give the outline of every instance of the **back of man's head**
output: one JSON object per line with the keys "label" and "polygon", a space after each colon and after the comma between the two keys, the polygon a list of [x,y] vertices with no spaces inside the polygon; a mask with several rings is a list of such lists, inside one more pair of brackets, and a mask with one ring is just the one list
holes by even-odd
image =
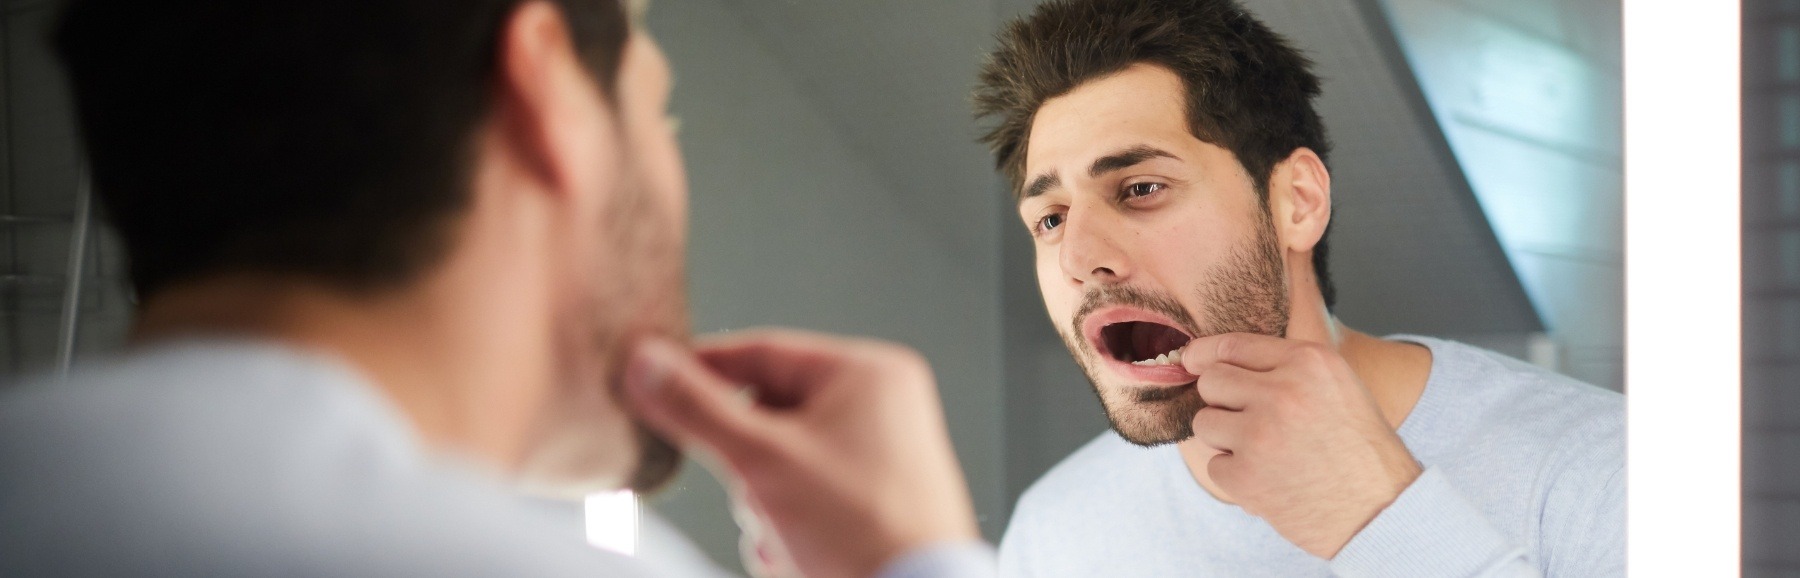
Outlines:
{"label": "back of man's head", "polygon": [[[306,276],[350,289],[371,289],[407,281],[440,258],[449,244],[450,225],[468,204],[472,134],[491,108],[497,37],[508,16],[523,0],[73,0],[64,15],[54,41],[69,73],[97,197],[127,246],[132,278],[141,297],[172,285],[220,273],[243,272]],[[577,49],[605,92],[611,94],[629,27],[619,3],[611,0],[552,0],[565,16]]]}

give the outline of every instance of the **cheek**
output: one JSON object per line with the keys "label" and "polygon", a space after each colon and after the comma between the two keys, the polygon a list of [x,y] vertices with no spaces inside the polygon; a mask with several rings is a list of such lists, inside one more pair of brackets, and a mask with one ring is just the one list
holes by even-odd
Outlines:
{"label": "cheek", "polygon": [[1192,287],[1205,281],[1207,272],[1250,235],[1245,223],[1224,220],[1217,215],[1217,211],[1207,211],[1202,207],[1196,207],[1192,210],[1169,215],[1137,230],[1135,239],[1137,263],[1141,272],[1170,288]]}
{"label": "cheek", "polygon": [[688,191],[684,162],[680,150],[679,142],[671,133],[664,131],[662,154],[662,171],[666,174],[668,192],[673,196],[673,200],[682,215],[686,214]]}
{"label": "cheek", "polygon": [[634,171],[645,190],[639,192],[652,196],[658,228],[668,233],[672,241],[679,245],[684,243],[687,230],[688,198],[686,176],[677,141],[659,117],[649,118],[637,117],[633,123],[631,143],[634,151]]}

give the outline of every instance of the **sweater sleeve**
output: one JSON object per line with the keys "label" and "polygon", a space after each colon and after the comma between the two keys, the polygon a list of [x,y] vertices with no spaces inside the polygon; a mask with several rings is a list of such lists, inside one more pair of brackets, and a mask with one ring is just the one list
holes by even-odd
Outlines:
{"label": "sweater sleeve", "polygon": [[1625,437],[1623,424],[1615,420],[1576,429],[1558,445],[1567,449],[1546,468],[1541,529],[1540,563],[1549,577],[1621,577],[1626,575],[1626,490]]}
{"label": "sweater sleeve", "polygon": [[1529,577],[1540,575],[1524,547],[1505,536],[1435,468],[1429,468],[1360,532],[1331,560],[1330,567],[1334,574],[1347,578],[1370,576],[1401,577]]}

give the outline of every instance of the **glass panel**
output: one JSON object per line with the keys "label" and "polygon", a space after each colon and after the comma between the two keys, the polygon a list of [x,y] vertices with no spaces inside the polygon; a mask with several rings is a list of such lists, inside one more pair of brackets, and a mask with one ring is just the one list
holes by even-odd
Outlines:
{"label": "glass panel", "polygon": [[1780,80],[1786,82],[1793,82],[1800,81],[1800,26],[1788,25],[1779,29],[1776,40],[1777,71]]}
{"label": "glass panel", "polygon": [[1776,331],[1777,355],[1791,356],[1800,351],[1800,300],[1790,299],[1777,303],[1778,319]]}
{"label": "glass panel", "polygon": [[1780,278],[1783,285],[1791,287],[1800,286],[1800,231],[1783,231],[1779,237],[1779,254]]}
{"label": "glass panel", "polygon": [[1782,96],[1779,106],[1779,122],[1782,147],[1790,149],[1800,148],[1800,95],[1790,95]]}
{"label": "glass panel", "polygon": [[1777,185],[1777,191],[1780,215],[1786,218],[1793,218],[1800,217],[1800,161],[1789,160],[1782,163],[1778,170]]}

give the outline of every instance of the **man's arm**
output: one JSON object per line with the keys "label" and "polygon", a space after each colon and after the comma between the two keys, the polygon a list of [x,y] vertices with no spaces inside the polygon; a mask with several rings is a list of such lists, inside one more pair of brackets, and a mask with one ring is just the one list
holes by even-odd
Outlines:
{"label": "man's arm", "polygon": [[[1556,553],[1547,561],[1548,573],[1551,577],[1572,576],[1622,577],[1626,575],[1626,471],[1622,462],[1599,487],[1599,495],[1587,500],[1577,499],[1566,508],[1556,504],[1556,498],[1552,499],[1553,508],[1559,509],[1554,531],[1547,528],[1545,536],[1547,547]],[[1622,456],[1624,452],[1621,446],[1616,453]]]}
{"label": "man's arm", "polygon": [[1370,577],[1532,577],[1541,575],[1525,549],[1502,534],[1435,469],[1427,469],[1400,496],[1351,539],[1330,562],[1332,573],[1343,578]]}
{"label": "man's arm", "polygon": [[1548,483],[1539,520],[1541,551],[1535,554],[1501,534],[1437,469],[1429,469],[1341,550],[1331,563],[1334,574],[1341,576],[1499,576],[1612,577],[1625,575],[1625,482],[1623,431],[1618,423],[1606,422],[1576,429],[1557,445],[1569,450],[1547,460],[1544,470],[1554,476]]}
{"label": "man's arm", "polygon": [[1196,388],[1207,405],[1193,419],[1194,438],[1219,452],[1206,464],[1209,478],[1246,512],[1264,519],[1286,539],[1311,554],[1330,561],[1334,572],[1344,576],[1534,576],[1540,573],[1528,550],[1502,533],[1438,471],[1423,469],[1381,414],[1370,392],[1341,357],[1322,345],[1255,334],[1227,334],[1196,339],[1183,348],[1180,360],[1185,370],[1196,376]]}
{"label": "man's arm", "polygon": [[1539,566],[1552,578],[1568,576],[1624,576],[1626,559],[1626,491],[1625,436],[1622,407],[1616,407],[1612,415],[1593,419],[1562,436],[1555,445],[1564,450],[1545,467],[1548,478],[1540,525],[1541,537]]}
{"label": "man's arm", "polygon": [[794,331],[757,331],[711,340],[690,353],[665,342],[648,341],[637,348],[627,371],[626,392],[645,421],[684,446],[713,458],[721,477],[737,487],[747,509],[769,528],[770,551],[779,552],[803,574],[817,578],[993,577],[995,570],[992,549],[980,541],[970,498],[954,455],[930,368],[918,354],[897,345]]}

